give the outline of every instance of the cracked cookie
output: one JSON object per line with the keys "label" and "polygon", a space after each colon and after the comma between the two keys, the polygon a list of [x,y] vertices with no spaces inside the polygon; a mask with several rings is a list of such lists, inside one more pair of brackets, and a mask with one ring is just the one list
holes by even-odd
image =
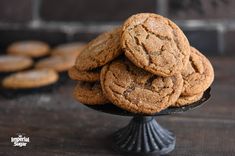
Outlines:
{"label": "cracked cookie", "polygon": [[39,41],[19,41],[21,42],[16,42],[12,44],[7,48],[7,52],[10,54],[18,55],[22,55],[30,57],[35,58],[41,57],[46,55],[49,54],[49,49],[50,51],[49,45],[43,42]]}
{"label": "cracked cookie", "polygon": [[80,53],[86,44],[82,42],[72,42],[74,43],[70,43],[62,44],[56,47],[51,51],[51,55],[56,56],[66,56],[77,57]]}
{"label": "cracked cookie", "polygon": [[91,70],[91,69],[99,67],[104,65],[112,60],[121,54],[122,52],[120,45],[120,28],[117,28],[109,32],[101,34],[96,38],[87,44],[78,57],[77,57],[75,65],[78,70],[81,71]]}
{"label": "cracked cookie", "polygon": [[177,74],[173,76],[165,77],[158,76],[143,70],[143,69],[137,67],[126,59],[122,60],[117,60],[108,65],[104,66],[101,71],[101,83],[102,89],[106,96],[112,103],[125,110],[136,113],[149,114],[157,113],[175,103],[181,93],[183,84],[183,80],[181,74]]}
{"label": "cracked cookie", "polygon": [[124,23],[122,29],[121,41],[121,45],[125,52],[125,54],[135,65],[144,69],[154,74],[162,76],[170,76],[175,74],[181,72],[188,62],[190,53],[190,46],[188,41],[184,34],[177,25],[168,19],[156,14],[150,13],[142,13],[131,16]]}
{"label": "cracked cookie", "polygon": [[0,72],[4,73],[9,72],[13,72],[23,70],[28,68],[32,66],[33,62],[31,58],[24,56],[7,55],[1,55],[0,58]]}
{"label": "cracked cookie", "polygon": [[214,73],[213,68],[209,60],[195,48],[191,47],[191,52],[189,62],[186,67],[182,72],[182,74],[184,81],[182,93],[182,95],[187,96],[198,94],[205,91],[212,83],[214,79]]}
{"label": "cracked cookie", "polygon": [[75,57],[61,56],[53,56],[46,58],[42,59],[36,63],[35,67],[39,69],[53,69],[58,72],[62,72],[66,71],[71,68],[74,64],[76,58]]}
{"label": "cracked cookie", "polygon": [[4,78],[2,82],[2,86],[5,88],[12,89],[23,89],[36,88],[44,86],[47,86],[56,83],[58,79],[58,74],[54,70],[48,69],[33,69],[35,70],[31,70],[22,72],[15,73],[11,75]]}
{"label": "cracked cookie", "polygon": [[173,104],[172,103],[171,107],[180,107],[188,105],[193,103],[201,99],[203,95],[203,92],[195,95],[189,96],[180,96],[177,101]]}
{"label": "cracked cookie", "polygon": [[74,66],[68,70],[68,73],[69,77],[73,80],[88,81],[99,81],[100,79],[100,69],[96,69],[98,68],[88,71],[81,71],[77,70],[75,66]]}
{"label": "cracked cookie", "polygon": [[74,90],[73,94],[75,98],[75,99],[84,104],[93,105],[104,104],[109,103],[108,99],[105,97],[102,91],[100,84],[100,82],[85,82],[79,81],[81,82],[78,82]]}

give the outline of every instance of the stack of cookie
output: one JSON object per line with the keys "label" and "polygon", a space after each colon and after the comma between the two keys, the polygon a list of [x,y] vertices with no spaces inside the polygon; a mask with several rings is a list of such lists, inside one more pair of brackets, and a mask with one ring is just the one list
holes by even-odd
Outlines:
{"label": "stack of cookie", "polygon": [[70,78],[79,81],[74,90],[74,97],[82,103],[93,105],[111,103],[125,110],[136,113],[149,114],[157,113],[166,108],[182,106],[193,103],[201,98],[204,92],[211,84],[214,78],[214,74],[212,66],[207,58],[194,48],[190,46],[188,41],[184,34],[177,25],[168,19],[159,15],[151,13],[141,13],[132,16],[127,19],[122,26],[111,31],[100,35],[89,43],[85,47],[77,58],[75,65],[69,71]]}
{"label": "stack of cookie", "polygon": [[100,74],[102,67],[113,60],[117,57],[122,54],[122,50],[120,44],[120,37],[121,29],[117,28],[110,32],[102,34],[92,41],[86,45],[77,58],[75,66],[70,69],[68,73],[71,79],[79,81],[76,87],[74,92],[74,96],[82,103],[87,104],[103,104],[110,103],[109,101],[103,93],[101,88],[100,79]]}

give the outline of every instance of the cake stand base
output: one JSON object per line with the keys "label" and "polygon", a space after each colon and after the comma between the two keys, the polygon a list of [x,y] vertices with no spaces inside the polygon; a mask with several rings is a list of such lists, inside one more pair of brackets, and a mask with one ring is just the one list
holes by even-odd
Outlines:
{"label": "cake stand base", "polygon": [[123,128],[114,133],[114,149],[125,153],[148,154],[158,154],[162,155],[170,153],[175,147],[175,143],[176,139],[173,133],[161,127],[152,116],[135,116],[126,127]]}
{"label": "cake stand base", "polygon": [[191,110],[195,109],[203,105],[210,97],[210,87],[204,93],[202,98],[195,102],[185,106],[179,107],[170,107],[166,109],[156,113],[149,116],[146,114],[138,114],[126,111],[118,107],[113,104],[97,105],[85,105],[88,107],[95,110],[102,112],[116,115],[127,116],[134,116],[128,125],[114,133],[113,138],[114,150],[124,153],[134,153],[134,155],[150,155],[154,154],[159,155],[164,155],[169,153],[174,150],[176,141],[176,139],[173,133],[163,128],[158,124],[154,118],[156,116],[173,115],[171,114],[182,113]]}

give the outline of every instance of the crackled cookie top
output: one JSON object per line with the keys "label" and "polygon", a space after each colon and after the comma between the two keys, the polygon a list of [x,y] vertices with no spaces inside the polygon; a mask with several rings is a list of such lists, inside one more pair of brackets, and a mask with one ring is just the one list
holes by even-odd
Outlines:
{"label": "crackled cookie top", "polygon": [[176,73],[181,71],[186,65],[188,61],[189,57],[190,49],[189,43],[187,39],[184,34],[177,25],[168,19],[156,14],[148,13],[141,13],[132,16],[126,20],[122,28],[121,45],[125,52],[125,55],[136,65],[152,73],[163,76],[170,76]]}
{"label": "crackled cookie top", "polygon": [[95,69],[87,71],[81,71],[77,70],[75,66],[74,66],[68,70],[69,77],[73,80],[88,81],[99,81],[100,79],[100,69],[98,68],[99,69]]}
{"label": "crackled cookie top", "polygon": [[100,104],[104,104],[109,103],[109,102],[105,96],[104,95],[101,88],[100,83],[101,82],[84,82],[80,81],[82,82],[78,82],[74,90],[73,94],[75,98],[75,99],[84,104],[96,105]]}
{"label": "crackled cookie top", "polygon": [[43,42],[39,41],[19,41],[21,42],[16,42],[12,44],[8,47],[7,52],[10,54],[18,55],[22,55],[31,57],[35,58],[44,56],[48,54],[49,52],[49,45]]}
{"label": "crackled cookie top", "polygon": [[76,68],[81,71],[88,70],[102,66],[109,62],[115,58],[122,53],[122,51],[120,45],[120,28],[117,28],[109,32],[101,34],[96,38],[87,44],[81,52],[76,61]]}
{"label": "crackled cookie top", "polygon": [[177,74],[173,76],[169,77],[163,77],[152,74],[142,69],[137,67],[126,59],[124,60],[118,60],[113,62],[109,65],[104,66],[101,71],[101,85],[104,92],[109,100],[116,105],[121,108],[131,112],[147,114],[152,114],[160,111],[166,108],[172,104],[177,100],[181,93],[183,84],[183,80],[181,74]]}
{"label": "crackled cookie top", "polygon": [[209,60],[195,48],[191,47],[191,52],[189,62],[186,67],[182,72],[182,74],[184,81],[182,95],[191,95],[198,94],[206,90],[212,83],[214,79],[214,73],[213,68]]}
{"label": "crackled cookie top", "polygon": [[193,103],[201,99],[203,95],[203,92],[201,93],[190,96],[180,96],[177,101],[173,104],[172,103],[171,107],[180,107],[188,105]]}

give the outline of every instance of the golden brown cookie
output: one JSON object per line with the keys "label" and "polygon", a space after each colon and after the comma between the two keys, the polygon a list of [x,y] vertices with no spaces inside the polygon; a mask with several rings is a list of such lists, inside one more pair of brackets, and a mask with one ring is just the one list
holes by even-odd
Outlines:
{"label": "golden brown cookie", "polygon": [[32,67],[33,62],[31,58],[24,56],[5,55],[1,55],[0,58],[0,72],[13,72],[23,70],[29,68],[31,65]]}
{"label": "golden brown cookie", "polygon": [[96,81],[98,82],[78,82],[74,90],[73,94],[75,98],[75,99],[84,104],[92,105],[96,105],[110,103],[104,95],[101,88],[100,83],[100,82]]}
{"label": "golden brown cookie", "polygon": [[132,112],[136,113],[151,114],[155,113],[167,108],[172,104],[176,102],[181,93],[183,84],[183,80],[181,74],[176,74],[175,76],[167,77],[162,77],[155,75],[135,66],[129,61],[126,59],[124,60],[119,60],[115,61],[110,64],[103,67],[101,71],[101,84],[103,91],[108,99],[114,104],[123,109]]}
{"label": "golden brown cookie", "polygon": [[101,34],[96,38],[87,44],[81,52],[79,56],[77,57],[76,62],[76,68],[81,71],[91,70],[91,69],[99,67],[104,65],[112,60],[121,54],[122,52],[120,45],[120,28],[117,28],[109,32]]}
{"label": "golden brown cookie", "polygon": [[75,67],[74,65],[73,67],[68,70],[68,74],[69,76],[72,80],[87,81],[99,81],[100,79],[100,69],[94,70],[95,69],[88,71],[78,71]]}
{"label": "golden brown cookie", "polygon": [[125,52],[125,55],[136,65],[154,74],[165,76],[170,76],[180,72],[186,65],[188,63],[190,51],[190,46],[188,41],[184,34],[177,25],[168,19],[156,14],[150,13],[142,13],[131,16],[127,19],[123,25],[122,30],[121,45]]}
{"label": "golden brown cookie", "polygon": [[70,43],[62,44],[56,47],[51,51],[51,55],[58,56],[70,56],[77,57],[80,53],[83,48],[84,48],[85,44],[86,43],[80,42],[72,42],[74,43]]}
{"label": "golden brown cookie", "polygon": [[5,88],[14,89],[21,89],[36,88],[40,87],[45,86],[56,83],[58,79],[58,73],[53,70],[45,69],[41,69],[39,70],[32,70],[21,72],[15,73],[11,75],[4,78],[2,82],[2,86]]}
{"label": "golden brown cookie", "polygon": [[48,44],[45,43],[40,41],[19,41],[21,42],[16,42],[12,44],[7,48],[7,52],[10,54],[18,55],[22,55],[31,57],[35,58],[44,56],[48,54],[49,52],[49,48]]}
{"label": "golden brown cookie", "polygon": [[58,72],[64,72],[71,68],[74,64],[76,58],[74,57],[58,56],[53,56],[43,59],[36,63],[35,67],[40,69],[44,68],[49,69],[53,69]]}
{"label": "golden brown cookie", "polygon": [[188,105],[193,103],[201,99],[203,95],[203,92],[195,95],[189,96],[180,96],[177,101],[173,104],[172,103],[171,107],[180,107]]}
{"label": "golden brown cookie", "polygon": [[186,67],[183,71],[182,74],[184,81],[183,89],[182,91],[182,95],[187,96],[198,94],[205,91],[212,83],[214,79],[214,73],[213,68],[209,60],[195,48],[191,47],[191,52],[189,62]]}

